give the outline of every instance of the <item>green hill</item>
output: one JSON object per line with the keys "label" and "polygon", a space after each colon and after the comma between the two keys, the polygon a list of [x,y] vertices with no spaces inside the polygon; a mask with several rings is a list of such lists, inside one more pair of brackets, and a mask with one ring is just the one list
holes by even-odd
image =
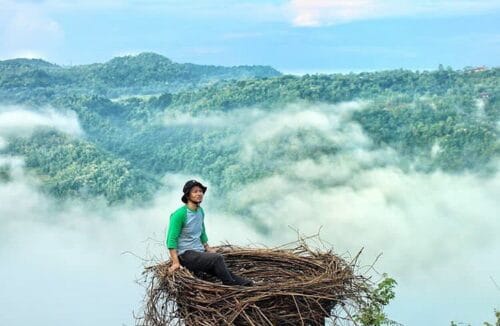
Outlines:
{"label": "green hill", "polygon": [[[9,145],[1,152],[11,155],[22,155],[27,161],[27,167],[37,175],[50,193],[62,198],[74,196],[103,196],[111,203],[132,199],[141,202],[150,197],[161,185],[160,181],[166,173],[180,173],[201,175],[217,187],[223,196],[263,177],[285,173],[288,166],[307,159],[334,162],[347,150],[356,150],[356,140],[337,141],[338,133],[353,124],[360,127],[369,140],[363,151],[382,151],[388,148],[396,153],[394,159],[369,163],[352,162],[361,169],[390,165],[405,170],[413,169],[427,174],[438,170],[448,173],[494,173],[500,153],[499,121],[500,117],[500,68],[493,68],[480,71],[442,69],[418,72],[399,70],[352,74],[289,76],[268,76],[277,73],[264,67],[236,67],[230,68],[174,63],[158,54],[145,53],[141,55],[115,58],[105,63],[63,68],[40,61],[11,60],[0,63],[12,76],[11,81],[23,82],[26,86],[2,87],[4,91],[9,90],[10,98],[0,98],[5,103],[11,100],[31,106],[34,111],[48,105],[63,111],[75,111],[85,134],[84,139],[75,139],[50,130],[41,131],[30,136],[7,139]],[[346,102],[364,103],[362,108],[348,113],[338,130],[327,131],[310,127],[285,128],[277,134],[253,144],[254,157],[243,160],[255,123],[290,116],[289,104],[306,111],[311,108],[325,115],[335,115],[335,104]],[[96,94],[97,85],[106,85],[112,90],[142,91],[166,81],[179,85],[187,85],[188,81],[197,86],[165,92],[165,87],[160,95],[130,97],[112,100],[106,96]],[[202,80],[214,77],[240,76],[236,79],[225,79],[203,86]],[[1,175],[0,182],[9,182],[9,168],[0,167]],[[170,123],[179,114],[184,119],[179,123]],[[246,79],[248,72],[264,77]],[[259,115],[252,115],[253,110],[259,110]]]}
{"label": "green hill", "polygon": [[143,53],[133,56],[116,57],[107,62],[73,66],[63,67],[38,59],[17,59],[0,61],[0,98],[14,102],[31,98],[38,98],[43,100],[64,94],[94,94],[109,97],[116,97],[126,95],[154,94],[164,92],[175,92],[185,89],[192,89],[218,81],[223,80],[269,77],[282,75],[276,70],[267,66],[242,66],[230,67],[176,63],[165,57],[154,53]]}

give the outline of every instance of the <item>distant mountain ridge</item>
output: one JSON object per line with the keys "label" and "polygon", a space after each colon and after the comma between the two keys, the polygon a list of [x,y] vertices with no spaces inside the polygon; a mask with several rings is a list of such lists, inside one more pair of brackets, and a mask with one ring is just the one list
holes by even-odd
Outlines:
{"label": "distant mountain ridge", "polygon": [[46,67],[48,68],[59,67],[58,65],[48,62],[42,59],[36,59],[20,58],[16,58],[14,59],[0,60],[0,67],[16,68],[21,67],[26,67],[39,68]]}
{"label": "distant mountain ridge", "polygon": [[222,80],[241,80],[251,78],[263,78],[281,76],[280,72],[269,66],[254,65],[250,66],[235,66],[231,67],[185,63],[176,63],[164,56],[150,52],[144,52],[137,55],[130,55],[113,58],[106,62],[72,66],[61,66],[39,59],[24,59],[20,58],[0,61],[0,90],[17,90],[41,88],[59,91],[62,86],[66,92],[68,88],[74,93],[80,93],[79,89],[86,93],[90,93],[112,97],[127,94],[149,94],[161,92],[174,92],[187,89],[192,89]]}
{"label": "distant mountain ridge", "polygon": [[191,68],[196,67],[201,67],[226,70],[242,69],[262,69],[262,72],[269,74],[267,77],[282,75],[280,74],[282,73],[270,66],[256,65],[223,66],[213,65],[204,65],[188,63],[177,63],[162,55],[152,52],[143,52],[136,55],[128,55],[115,57],[104,63],[97,63],[68,66],[63,66],[40,59],[16,58],[12,59],[0,60],[0,69],[25,67],[40,68],[53,68],[76,69],[94,69],[97,67],[102,68],[123,66],[132,67],[140,66],[160,68],[171,65],[187,66]]}

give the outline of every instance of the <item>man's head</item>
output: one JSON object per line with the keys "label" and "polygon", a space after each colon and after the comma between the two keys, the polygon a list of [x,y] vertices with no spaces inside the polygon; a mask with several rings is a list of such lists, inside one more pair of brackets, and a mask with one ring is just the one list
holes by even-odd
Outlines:
{"label": "man's head", "polygon": [[194,202],[192,203],[198,204],[202,202],[205,191],[206,193],[207,187],[204,186],[199,182],[195,180],[190,180],[188,181],[187,181],[183,188],[183,192],[184,194],[181,199],[183,203],[187,203],[189,201],[187,200]]}

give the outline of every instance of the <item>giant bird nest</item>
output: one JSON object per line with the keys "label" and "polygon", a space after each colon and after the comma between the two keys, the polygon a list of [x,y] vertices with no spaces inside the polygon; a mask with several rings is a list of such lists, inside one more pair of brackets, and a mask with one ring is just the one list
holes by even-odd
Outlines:
{"label": "giant bird nest", "polygon": [[254,281],[254,286],[250,287],[224,285],[214,278],[205,274],[194,275],[185,268],[171,274],[167,271],[171,264],[170,260],[144,269],[147,290],[143,315],[137,319],[137,324],[143,326],[190,325],[324,325],[325,319],[336,325],[355,325],[354,316],[372,300],[370,294],[373,284],[369,278],[354,272],[358,269],[357,260],[359,254],[349,259],[339,257],[330,250],[312,250],[302,239],[291,245],[269,249],[241,247],[227,245],[216,247],[217,251],[224,255],[227,265],[234,273]]}

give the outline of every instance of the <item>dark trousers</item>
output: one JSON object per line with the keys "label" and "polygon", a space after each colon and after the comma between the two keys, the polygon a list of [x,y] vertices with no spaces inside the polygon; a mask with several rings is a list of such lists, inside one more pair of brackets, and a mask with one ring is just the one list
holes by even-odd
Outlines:
{"label": "dark trousers", "polygon": [[179,256],[179,262],[185,267],[194,272],[204,272],[214,276],[221,280],[224,285],[246,285],[250,281],[236,275],[229,271],[222,255],[218,253],[202,252],[192,250],[188,250]]}

